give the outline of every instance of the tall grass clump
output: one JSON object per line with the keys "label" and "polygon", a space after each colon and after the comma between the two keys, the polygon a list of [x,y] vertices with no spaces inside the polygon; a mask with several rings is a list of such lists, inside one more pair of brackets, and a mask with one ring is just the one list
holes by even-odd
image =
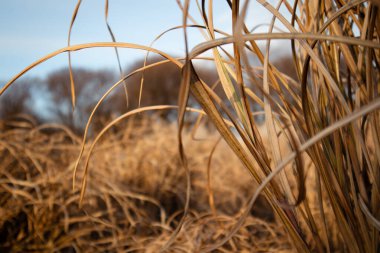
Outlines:
{"label": "tall grass clump", "polygon": [[[239,1],[230,1],[233,34],[216,40],[212,15],[212,1],[203,1],[201,8],[207,33],[208,41],[197,45],[188,55],[184,68],[183,90],[182,99],[186,100],[188,89],[194,95],[230,146],[252,174],[283,224],[295,248],[300,252],[327,252],[339,250],[346,252],[377,252],[380,246],[379,239],[379,111],[380,101],[378,97],[379,87],[379,11],[375,2],[359,1],[346,2],[338,1],[293,2],[281,1],[275,6],[265,1],[258,1],[274,16],[267,32],[260,34],[250,32],[244,22],[249,2],[239,5]],[[273,39],[290,40],[294,65],[298,74],[298,80],[293,80],[277,71],[269,62],[270,44]],[[221,85],[225,93],[225,98],[221,98],[199,79],[191,61],[206,50],[212,50]],[[270,144],[265,146],[257,129],[257,122],[252,113],[253,106],[258,104],[265,117],[264,122]],[[226,44],[233,44],[233,54],[223,56],[220,47]],[[279,146],[281,136],[284,136],[290,150],[287,154],[282,152]],[[279,33],[273,33],[274,24],[277,20],[289,31]],[[258,68],[251,65],[249,60],[251,56],[258,57],[262,67]],[[265,50],[260,50],[257,40],[265,40]],[[313,166],[305,167],[305,157],[311,160]],[[232,122],[234,130],[227,125],[224,116]],[[255,194],[249,203],[248,210],[259,194]],[[281,7],[285,7],[283,12],[278,11]]]}
{"label": "tall grass clump", "polygon": [[[78,149],[79,157],[75,163],[74,184],[81,171],[80,204],[86,201],[85,189],[90,182],[90,154],[96,149],[96,145],[111,127],[134,114],[149,110],[178,109],[178,148],[185,179],[182,186],[186,188],[183,203],[183,211],[175,229],[161,247],[162,251],[171,249],[178,241],[184,226],[188,226],[190,210],[194,200],[190,160],[194,159],[186,146],[182,135],[189,111],[199,113],[199,121],[205,116],[211,121],[229,147],[252,176],[252,187],[259,185],[243,209],[235,224],[227,229],[228,233],[220,233],[207,243],[198,245],[195,251],[208,252],[222,248],[232,240],[236,239],[259,195],[263,195],[271,206],[278,222],[297,252],[379,252],[380,207],[379,198],[380,171],[379,94],[380,62],[380,6],[378,0],[369,1],[361,0],[279,1],[276,5],[262,0],[241,2],[237,0],[224,2],[230,9],[232,35],[214,26],[214,10],[213,1],[186,1],[178,1],[179,8],[183,13],[183,24],[162,33],[157,38],[174,29],[183,29],[186,51],[183,58],[176,58],[151,46],[117,42],[109,26],[113,42],[98,42],[68,46],[50,54],[24,69],[1,90],[1,94],[17,79],[33,67],[61,53],[96,47],[133,48],[161,55],[165,60],[145,65],[121,78],[99,101],[89,119],[81,145]],[[87,145],[87,134],[94,114],[114,87],[122,84],[128,87],[128,77],[169,62],[182,69],[178,106],[159,105],[135,108],[110,122],[93,140],[91,145]],[[288,41],[297,78],[292,78],[282,73],[271,64],[271,44],[278,40]],[[248,9],[262,5],[273,18],[265,33],[258,33],[250,29],[247,17]],[[213,63],[218,75],[218,83],[206,83],[198,74],[194,60],[206,60]],[[198,29],[205,39],[190,50],[188,45],[190,39],[189,29]],[[190,95],[198,102],[202,109],[187,108]],[[75,79],[71,78],[72,103],[75,107]],[[214,199],[210,185],[208,189],[210,207]],[[72,20],[73,26],[81,1],[79,1]],[[189,10],[199,10],[199,15]],[[253,64],[253,59],[257,59],[259,64]],[[140,96],[144,96],[142,86]]]}

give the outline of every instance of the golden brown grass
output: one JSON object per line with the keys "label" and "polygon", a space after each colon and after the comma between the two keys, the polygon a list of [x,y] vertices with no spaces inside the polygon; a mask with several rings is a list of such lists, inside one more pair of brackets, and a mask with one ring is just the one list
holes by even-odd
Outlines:
{"label": "golden brown grass", "polygon": [[[106,252],[157,252],[166,242],[173,232],[181,216],[186,196],[185,175],[181,167],[176,146],[176,126],[157,119],[142,118],[130,120],[124,127],[112,132],[97,145],[90,163],[91,168],[88,178],[88,187],[81,210],[78,206],[81,189],[72,190],[72,182],[73,165],[79,150],[80,138],[60,125],[48,125],[36,126],[27,121],[20,121],[19,127],[2,131],[0,141],[1,154],[0,175],[0,230],[1,238],[0,249],[4,252]],[[223,236],[235,222],[245,201],[252,192],[252,180],[236,158],[230,154],[228,147],[223,142],[219,143],[212,158],[211,185],[216,213],[212,213],[209,203],[209,195],[207,189],[207,172],[209,155],[219,136],[204,129],[196,134],[198,138],[208,138],[203,140],[193,140],[189,131],[184,137],[190,155],[189,166],[192,176],[192,193],[190,213],[185,220],[182,230],[168,250],[170,252],[196,252]],[[269,207],[262,199],[236,235],[229,242],[218,250],[222,252],[241,252],[290,250],[290,246],[280,224],[276,223]]]}
{"label": "golden brown grass", "polygon": [[[113,143],[108,128],[129,117],[147,110],[167,110],[175,107],[165,105],[137,108],[114,120],[94,139],[93,145],[89,148],[88,131],[96,111],[113,89],[135,74],[169,61],[182,70],[178,107],[178,125],[177,138],[169,139],[164,133],[168,126],[158,131],[166,140],[153,142],[155,152],[164,152],[164,146],[169,144],[175,158],[175,176],[182,175],[170,182],[169,170],[161,170],[159,188],[173,190],[181,205],[165,216],[159,215],[160,222],[150,222],[149,226],[130,232],[123,230],[121,238],[141,243],[139,233],[148,231],[141,240],[155,249],[179,251],[185,248],[190,251],[203,252],[226,249],[231,251],[254,250],[257,243],[266,243],[269,237],[254,240],[250,237],[255,235],[245,224],[251,220],[250,212],[261,192],[269,204],[279,227],[275,247],[289,247],[283,238],[284,232],[293,249],[299,252],[379,252],[380,208],[380,136],[379,132],[380,26],[379,1],[354,0],[350,1],[333,0],[311,1],[279,1],[276,6],[263,0],[254,2],[263,6],[273,18],[267,33],[255,33],[248,29],[245,18],[250,1],[225,1],[231,10],[232,35],[222,32],[223,38],[215,38],[218,30],[214,28],[213,1],[177,1],[183,15],[183,25],[172,29],[183,28],[186,52],[181,60],[151,46],[119,42],[100,42],[69,46],[61,49],[38,60],[23,70],[2,88],[0,95],[19,77],[39,64],[59,54],[96,47],[129,48],[159,54],[167,60],[145,65],[122,78],[100,99],[89,119],[83,138],[74,145],[79,158],[69,164],[70,170],[75,170],[74,181],[81,180],[79,203],[85,207],[104,195],[93,193],[94,189],[106,192],[103,201],[109,216],[119,207],[114,207],[109,191],[124,197],[131,189],[115,188],[119,181],[107,184],[125,158],[120,152],[112,151],[109,155],[120,154],[107,159],[101,156],[123,139],[119,136]],[[234,153],[252,177],[238,176],[237,182],[252,190],[257,188],[245,207],[241,204],[234,206],[240,213],[237,218],[228,217],[222,221],[215,221],[218,201],[245,199],[245,190],[239,189],[230,192],[228,183],[219,183],[221,197],[217,197],[218,190],[205,183],[199,192],[197,180],[211,175],[206,170],[198,171],[192,167],[205,157],[201,147],[189,145],[185,126],[187,111],[195,111],[208,117],[231,150],[222,160]],[[297,80],[293,80],[277,70],[270,62],[272,40],[290,40]],[[19,187],[37,188],[27,173],[42,173],[45,164],[38,161],[39,153],[24,152],[30,161],[24,165],[24,181],[14,181],[9,171],[5,169],[6,183],[18,185],[9,191],[10,195],[17,194],[33,201],[38,197],[40,190],[35,190],[36,197],[19,190]],[[140,174],[132,174],[130,184],[141,182],[153,195],[166,193],[158,190],[154,174],[149,168],[139,169],[144,164],[158,165],[162,160],[147,157],[153,151],[143,151],[143,157],[135,160],[137,172],[149,173],[139,181]],[[140,208],[139,203],[149,203],[159,211],[162,204],[158,196],[142,200],[142,195],[132,195],[128,203],[119,205],[129,225],[151,208]],[[219,82],[215,84],[205,83],[199,76],[192,62],[197,59],[212,61],[218,74]],[[190,50],[187,45],[188,29],[199,29],[205,40]],[[115,226],[111,218],[101,220],[102,212],[82,217],[105,227]],[[203,110],[187,109],[190,92]],[[22,163],[21,152],[12,151],[6,158]],[[196,5],[201,18],[197,21],[189,11],[189,4]],[[119,231],[111,230],[112,245],[117,245]],[[133,126],[130,135],[145,136],[149,133],[140,134],[139,127]],[[209,202],[211,208],[205,217],[197,208],[207,206]],[[273,33],[276,20],[287,30]],[[256,114],[264,115],[264,127],[259,127]],[[235,162],[233,167],[226,169],[229,178],[237,171]],[[72,102],[75,106],[75,79],[71,85]],[[251,58],[259,60],[260,66],[251,66]],[[226,51],[223,45],[233,45],[233,53]],[[94,156],[89,162],[83,161],[90,151]],[[208,231],[210,224],[220,225],[217,230]],[[213,57],[205,58],[200,55],[209,50]],[[261,49],[257,43],[265,40],[265,49]],[[215,85],[219,87],[223,94],[214,92]],[[139,153],[139,145],[132,143],[134,150]],[[78,1],[71,26],[81,2]],[[101,171],[95,168],[108,161]],[[222,170],[216,170],[217,177],[224,175]],[[123,209],[131,206],[134,215]],[[40,239],[44,236],[36,232],[33,236]],[[101,152],[106,142],[109,146]],[[117,181],[123,177],[116,174]],[[104,133],[108,138],[101,138]],[[157,237],[156,230],[161,231]]]}

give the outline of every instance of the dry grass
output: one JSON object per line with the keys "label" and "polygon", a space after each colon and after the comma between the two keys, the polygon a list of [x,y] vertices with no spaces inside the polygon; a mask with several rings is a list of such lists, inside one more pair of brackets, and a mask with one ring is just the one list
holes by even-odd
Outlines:
{"label": "dry grass", "polygon": [[[82,141],[61,136],[59,142],[37,131],[42,137],[22,140],[23,133],[14,137],[21,142],[4,140],[3,187],[7,193],[4,201],[21,199],[21,204],[30,202],[28,211],[17,211],[18,204],[1,204],[15,209],[10,214],[25,213],[27,230],[19,230],[10,242],[30,237],[38,241],[45,237],[36,221],[49,217],[38,212],[45,210],[34,205],[43,197],[43,186],[48,179],[67,178],[64,189],[70,194],[69,174],[75,171],[82,183],[71,199],[61,192],[53,198],[53,186],[47,186],[49,209],[54,208],[55,201],[62,199],[57,208],[67,210],[79,200],[83,208],[75,219],[63,218],[65,228],[47,234],[45,238],[60,238],[57,234],[70,230],[71,223],[84,222],[93,226],[78,229],[74,245],[67,239],[57,239],[60,243],[41,243],[45,247],[49,245],[72,245],[69,247],[123,247],[141,249],[201,252],[218,251],[255,251],[264,246],[266,250],[293,249],[299,252],[356,252],[377,253],[380,247],[380,172],[379,96],[380,68],[380,19],[378,0],[366,0],[279,1],[276,6],[263,0],[256,0],[273,18],[266,34],[250,31],[245,22],[250,1],[226,1],[230,8],[232,35],[222,32],[223,38],[217,38],[213,15],[213,1],[177,1],[183,15],[183,25],[172,29],[183,29],[186,47],[182,60],[149,46],[120,42],[101,42],[70,46],[60,49],[44,57],[27,67],[4,86],[0,94],[27,71],[59,54],[96,47],[128,48],[158,54],[167,60],[145,65],[128,74],[112,86],[99,101],[90,117]],[[158,66],[170,62],[182,70],[178,104],[178,131],[175,137],[173,126],[151,124],[151,129],[133,125],[112,135],[105,131],[112,125],[134,114],[153,109],[162,110],[175,107],[163,105],[134,109],[111,122],[94,140],[99,142],[89,148],[88,133],[96,111],[113,89],[132,76]],[[190,109],[207,116],[231,150],[224,148],[215,160],[220,162],[219,166],[213,165],[212,192],[207,182],[207,161],[212,145],[190,144],[184,121]],[[294,80],[277,70],[270,62],[272,40],[289,40],[298,80]],[[212,61],[218,74],[219,83],[205,83],[199,76],[192,62],[200,59]],[[276,222],[263,222],[252,217],[251,210],[261,193],[273,211]],[[188,29],[199,29],[205,40],[192,49],[188,49]],[[33,141],[54,142],[43,149],[51,152],[47,160],[43,160],[42,151],[32,152],[37,146]],[[203,110],[187,108],[190,92]],[[229,159],[233,152],[248,172],[237,169],[237,163]],[[194,19],[189,4],[197,5],[199,20]],[[286,31],[273,33],[276,21],[281,23]],[[72,78],[70,95],[75,106],[75,82]],[[70,151],[57,161],[62,153],[55,151],[61,146]],[[259,126],[256,114],[264,115],[264,127]],[[92,151],[93,156],[89,164],[83,160]],[[251,59],[259,59],[260,66],[252,66]],[[253,193],[245,209],[241,203]],[[212,57],[201,57],[205,51],[211,51]],[[72,21],[72,26],[81,1],[79,0]],[[4,132],[4,138],[12,138],[11,132]],[[265,41],[265,50],[259,46],[258,41]],[[257,235],[253,230],[257,228],[265,234]],[[222,46],[232,45],[233,53]],[[214,92],[215,85],[221,90],[222,94]],[[104,206],[98,212],[94,205]],[[63,143],[75,141],[72,146]],[[80,157],[75,161],[75,152]],[[18,169],[8,170],[13,165]],[[105,133],[108,138],[100,138]]]}
{"label": "dry grass", "polygon": [[[0,183],[0,231],[1,237],[0,248],[2,252],[109,252],[157,252],[170,237],[181,216],[186,196],[186,179],[178,157],[176,145],[176,125],[144,118],[138,120],[132,119],[122,128],[111,133],[95,148],[90,165],[91,169],[88,178],[88,187],[81,210],[78,206],[80,189],[72,190],[72,182],[73,165],[79,150],[80,138],[61,126],[49,125],[36,127],[26,121],[20,122],[25,126],[2,131],[0,142],[1,146]],[[192,140],[190,133],[185,134],[185,142],[190,156],[189,165],[192,176],[192,195],[190,213],[186,218],[182,231],[170,247],[168,252],[195,252],[215,241],[226,233],[235,222],[247,198],[252,192],[252,180],[236,158],[232,157],[225,143],[220,143],[213,154],[211,174],[211,185],[215,202],[216,215],[213,214],[209,204],[209,195],[207,189],[207,166],[210,152],[219,137],[203,128],[203,133],[199,130],[196,137],[208,137],[204,140]],[[235,237],[218,250],[222,252],[241,252],[290,250],[290,246],[280,224],[275,223],[270,207],[262,199],[253,211]]]}

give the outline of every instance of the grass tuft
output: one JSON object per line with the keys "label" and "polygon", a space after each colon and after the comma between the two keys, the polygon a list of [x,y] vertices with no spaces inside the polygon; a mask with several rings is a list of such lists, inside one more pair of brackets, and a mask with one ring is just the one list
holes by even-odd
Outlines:
{"label": "grass tuft", "polygon": [[[98,47],[114,47],[120,67],[118,47],[147,51],[143,67],[125,75],[107,91],[94,108],[81,139],[59,125],[57,130],[45,127],[14,128],[1,134],[1,205],[2,216],[0,234],[5,235],[2,248],[14,251],[80,251],[84,249],[94,251],[163,251],[210,252],[216,250],[233,252],[294,250],[298,252],[379,252],[380,206],[380,132],[380,97],[380,16],[378,0],[362,0],[280,1],[275,5],[263,0],[241,2],[237,0],[224,2],[230,9],[231,35],[217,27],[213,1],[176,1],[183,16],[182,24],[164,31],[148,46],[117,41],[108,23],[108,0],[105,9],[105,19],[113,42],[97,42],[70,46],[70,36],[81,1],[77,3],[71,22],[67,46],[39,59],[19,73],[0,90],[0,95],[27,71],[59,54],[69,52],[69,66],[71,52]],[[96,111],[115,87],[126,83],[129,77],[168,62],[174,63],[182,72],[177,106],[155,105],[134,108],[112,121],[93,139],[86,136]],[[183,28],[185,44],[184,56],[177,58],[152,47],[165,33]],[[272,61],[273,45],[277,41],[289,41],[296,76],[290,77],[276,68]],[[146,110],[178,109],[177,126],[144,117],[137,123],[129,118]],[[257,33],[249,26],[249,9],[259,5],[272,17],[267,32]],[[212,62],[218,77],[217,82],[209,83],[202,79],[195,61]],[[192,141],[191,136],[199,131],[210,131],[198,124],[204,118],[212,123],[216,131],[205,134],[213,141]],[[190,29],[198,29],[204,39],[190,50]],[[258,202],[267,203],[264,216],[258,218],[250,211]],[[164,60],[147,65],[150,52],[161,55]],[[72,103],[75,107],[75,85],[70,67]],[[128,122],[113,133],[109,130],[127,118]],[[197,121],[188,123],[189,114],[195,112],[199,114]],[[188,108],[192,99],[196,100],[200,108]],[[191,134],[187,124],[192,124],[196,130]],[[139,101],[143,95],[143,73]],[[77,177],[82,183],[80,187],[75,185]],[[74,185],[69,183],[74,170]],[[208,51],[212,56],[204,57]]]}

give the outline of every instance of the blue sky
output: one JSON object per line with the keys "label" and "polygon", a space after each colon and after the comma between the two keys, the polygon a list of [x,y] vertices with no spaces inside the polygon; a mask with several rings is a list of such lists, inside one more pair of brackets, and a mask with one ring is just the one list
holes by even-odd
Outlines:
{"label": "blue sky", "polygon": [[[13,0],[0,2],[0,80],[8,80],[19,72],[25,67],[39,58],[49,53],[66,46],[69,27],[72,13],[78,0]],[[109,0],[109,22],[118,41],[149,45],[156,36],[166,29],[182,24],[182,15],[175,0],[148,0],[140,1],[118,0]],[[83,0],[72,34],[72,44],[111,40],[106,27],[104,16],[104,1],[98,0]],[[117,70],[117,64],[113,49],[89,49],[73,53],[73,65],[91,68],[107,68]],[[183,34],[181,29],[169,33],[156,43],[154,47],[169,53],[182,56],[184,51]],[[230,31],[229,9],[225,1],[214,1],[215,9],[215,21],[216,27],[228,32]],[[61,67],[67,66],[67,54],[63,54],[42,64],[31,71],[28,75],[43,76],[51,71]],[[247,22],[250,21],[249,28],[261,23],[267,23],[270,17],[265,15],[266,11],[259,4],[252,2]],[[123,67],[144,56],[144,52],[136,50],[122,49],[121,56]],[[199,42],[203,40],[198,31],[190,32],[191,47],[195,45],[194,41]],[[200,18],[193,3],[192,13],[196,18]]]}

